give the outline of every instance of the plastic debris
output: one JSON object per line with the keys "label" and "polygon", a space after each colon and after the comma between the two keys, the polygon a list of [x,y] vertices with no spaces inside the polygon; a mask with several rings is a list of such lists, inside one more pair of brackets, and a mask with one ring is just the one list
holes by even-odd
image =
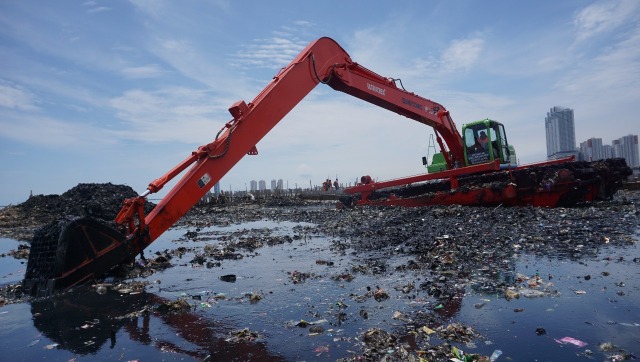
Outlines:
{"label": "plastic debris", "polygon": [[420,330],[428,335],[434,334],[436,331],[426,326],[423,326]]}
{"label": "plastic debris", "polygon": [[498,349],[494,351],[490,357],[489,361],[490,360],[492,362],[496,361],[502,354],[502,351]]}
{"label": "plastic debris", "polygon": [[233,283],[237,282],[236,281],[236,275],[232,274],[227,274],[229,275],[223,275],[218,278],[222,281]]}
{"label": "plastic debris", "polygon": [[570,344],[574,345],[578,347],[583,347],[587,345],[587,343],[573,338],[571,337],[564,337],[560,339],[555,339],[556,342],[562,344]]}
{"label": "plastic debris", "polygon": [[314,349],[314,353],[316,353],[316,356],[320,356],[323,353],[328,353],[329,351],[329,346],[319,346]]}

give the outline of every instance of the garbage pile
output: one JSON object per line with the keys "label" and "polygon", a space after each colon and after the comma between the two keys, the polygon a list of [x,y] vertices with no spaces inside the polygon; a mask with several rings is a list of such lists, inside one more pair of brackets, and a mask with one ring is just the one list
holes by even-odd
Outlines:
{"label": "garbage pile", "polygon": [[[87,216],[104,220],[113,220],[120,210],[125,199],[137,196],[136,192],[131,187],[124,185],[115,185],[111,183],[81,183],[60,195],[35,195],[30,197],[23,203],[0,210],[0,236],[26,241],[30,241],[33,237],[35,229],[58,220],[82,216]],[[145,209],[149,211],[153,208],[153,204],[148,204]]]}

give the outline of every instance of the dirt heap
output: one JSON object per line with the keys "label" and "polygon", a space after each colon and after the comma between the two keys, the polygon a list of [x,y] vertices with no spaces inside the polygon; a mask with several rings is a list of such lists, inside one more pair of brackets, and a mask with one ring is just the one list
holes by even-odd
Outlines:
{"label": "dirt heap", "polygon": [[[113,220],[122,207],[122,203],[125,199],[137,196],[136,192],[131,187],[124,185],[115,185],[111,183],[81,183],[60,195],[38,195],[32,196],[23,203],[0,210],[0,236],[29,242],[33,237],[35,230],[43,225],[65,218],[85,216],[106,220]],[[147,205],[150,209],[153,205]]]}

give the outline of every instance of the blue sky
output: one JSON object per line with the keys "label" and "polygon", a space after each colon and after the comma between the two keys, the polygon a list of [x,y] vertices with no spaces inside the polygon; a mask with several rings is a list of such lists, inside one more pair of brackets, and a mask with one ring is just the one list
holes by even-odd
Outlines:
{"label": "blue sky", "polygon": [[[640,100],[640,0],[493,1],[198,1],[194,0],[32,1],[4,0],[0,5],[0,205],[23,202],[30,194],[59,194],[82,182],[108,182],[126,184],[140,192],[200,146],[213,140],[220,127],[231,118],[227,108],[240,99],[248,102],[310,42],[325,35],[336,40],[355,61],[385,77],[401,78],[406,89],[445,105],[458,125],[488,117],[502,122],[522,164],[546,159],[544,116],[555,105],[575,109],[577,143],[592,137],[601,137],[605,143],[631,133],[640,134],[638,115]],[[247,156],[221,180],[222,189],[244,190],[251,180],[283,179],[291,187],[317,185],[329,176],[348,183],[365,174],[381,180],[426,172],[419,159],[428,153],[429,128],[320,84],[258,144],[259,156]]]}

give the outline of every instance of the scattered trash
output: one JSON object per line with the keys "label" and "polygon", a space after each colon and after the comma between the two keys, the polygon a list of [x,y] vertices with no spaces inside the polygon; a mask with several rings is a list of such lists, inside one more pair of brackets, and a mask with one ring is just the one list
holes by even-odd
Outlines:
{"label": "scattered trash", "polygon": [[329,346],[319,346],[314,349],[314,353],[316,353],[316,356],[320,356],[323,353],[328,353],[329,351]]}
{"label": "scattered trash", "polygon": [[380,302],[389,298],[389,297],[388,293],[381,289],[377,289],[374,293],[373,296],[376,301]]}
{"label": "scattered trash", "polygon": [[505,290],[505,299],[507,300],[516,299],[520,297],[520,293],[519,292],[509,288]]}
{"label": "scattered trash", "polygon": [[543,328],[541,327],[537,327],[535,331],[536,335],[541,336],[541,335],[545,335],[546,334],[546,330]]}
{"label": "scattered trash", "polygon": [[606,352],[614,350],[616,348],[614,344],[610,342],[604,342],[599,345],[599,349],[602,351]]}
{"label": "scattered trash", "polygon": [[179,299],[175,301],[167,301],[159,304],[155,306],[155,310],[162,313],[167,312],[174,312],[183,310],[187,310],[191,309],[191,305],[187,301],[183,299]]}
{"label": "scattered trash", "polygon": [[219,277],[220,280],[226,282],[235,283],[236,281],[236,275],[232,274],[227,274],[229,275],[223,275]]}
{"label": "scattered trash", "polygon": [[492,362],[496,361],[502,354],[502,351],[498,349],[494,351],[493,352],[489,359]]}
{"label": "scattered trash", "polygon": [[316,335],[321,334],[324,332],[324,328],[322,326],[314,325],[309,328],[309,331],[311,335]]}
{"label": "scattered trash", "polygon": [[430,335],[436,333],[436,331],[432,329],[427,327],[428,326],[424,326],[419,330],[428,335]]}
{"label": "scattered trash", "polygon": [[393,314],[392,318],[396,320],[398,320],[406,322],[410,322],[411,320],[411,319],[407,317],[404,313],[397,311],[396,310]]}
{"label": "scattered trash", "polygon": [[229,333],[230,335],[231,336],[224,341],[235,343],[245,341],[252,341],[257,339],[261,337],[260,336],[257,332],[249,330],[248,328],[243,328],[245,329],[237,330],[233,331]]}
{"label": "scattered trash", "polygon": [[255,303],[263,299],[263,296],[260,294],[256,292],[254,292],[250,294],[249,297],[250,302]]}
{"label": "scattered trash", "polygon": [[562,344],[570,344],[574,345],[578,347],[583,347],[587,345],[587,343],[573,338],[571,337],[564,337],[560,339],[555,339],[556,342]]}
{"label": "scattered trash", "polygon": [[576,289],[575,294],[580,295],[586,294],[586,291],[582,290],[577,290]]}

